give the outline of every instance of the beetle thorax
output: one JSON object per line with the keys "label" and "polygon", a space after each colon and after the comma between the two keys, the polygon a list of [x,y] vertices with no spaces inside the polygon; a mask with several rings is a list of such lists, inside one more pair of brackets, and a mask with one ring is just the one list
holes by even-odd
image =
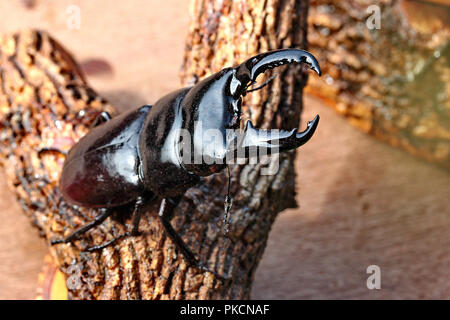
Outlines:
{"label": "beetle thorax", "polygon": [[228,144],[230,131],[239,127],[240,103],[240,97],[234,99],[230,93],[230,83],[233,78],[233,69],[226,69],[221,72],[200,82],[190,90],[184,99],[183,104],[183,113],[187,118],[183,120],[183,126],[190,135],[188,139],[182,138],[183,143],[180,143],[180,156],[183,166],[189,171],[198,175],[205,176],[210,175],[223,169],[225,166],[227,152],[229,148]]}

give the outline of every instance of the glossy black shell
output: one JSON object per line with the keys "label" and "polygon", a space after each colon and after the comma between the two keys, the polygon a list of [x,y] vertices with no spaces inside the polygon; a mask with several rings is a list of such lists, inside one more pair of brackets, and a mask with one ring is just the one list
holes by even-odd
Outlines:
{"label": "glossy black shell", "polygon": [[123,205],[134,201],[145,192],[149,194],[155,194],[163,198],[181,196],[186,190],[197,183],[200,177],[186,170],[180,162],[175,149],[177,138],[171,133],[182,127],[182,108],[181,103],[189,88],[173,91],[156,102],[154,106],[147,105],[120,115],[99,126],[94,128],[71,149],[66,159],[60,179],[60,188],[65,199],[72,203],[86,207],[111,207]]}
{"label": "glossy black shell", "polygon": [[[222,170],[225,166],[226,155],[247,157],[247,151],[251,148],[255,148],[268,154],[272,152],[282,152],[297,148],[307,142],[313,135],[318,122],[318,116],[308,124],[308,129],[301,133],[296,130],[282,131],[277,135],[272,137],[268,131],[256,129],[248,122],[242,139],[238,146],[238,136],[234,133],[228,134],[227,130],[240,128],[241,96],[246,94],[248,85],[255,82],[257,76],[266,70],[289,63],[305,63],[320,75],[321,71],[316,59],[306,51],[295,49],[284,49],[260,54],[251,58],[235,68],[226,68],[210,76],[191,87],[177,90],[161,98],[152,106],[147,105],[120,115],[93,129],[75,145],[71,149],[66,159],[60,179],[60,188],[65,199],[72,203],[87,207],[114,207],[133,202],[142,196],[152,194],[162,198],[177,197],[199,182],[201,176],[207,176]],[[189,133],[186,139],[180,135],[180,131]]]}
{"label": "glossy black shell", "polygon": [[94,128],[71,149],[65,161],[60,181],[60,188],[65,198],[71,202],[86,207],[110,207],[117,206],[131,202],[143,192],[144,188],[139,172],[141,164],[141,159],[138,146],[139,138],[147,115],[152,106],[147,105],[138,109],[122,114],[103,124]]}
{"label": "glossy black shell", "polygon": [[184,88],[175,91],[158,100],[149,112],[143,128],[139,142],[139,149],[141,153],[142,165],[142,175],[145,187],[150,191],[164,198],[169,197],[175,197],[184,194],[186,190],[199,182],[200,177],[190,172],[185,167],[181,162],[177,148],[179,141],[178,130],[182,128],[184,122],[192,116],[193,111],[189,110],[183,110],[182,103],[190,88]]}

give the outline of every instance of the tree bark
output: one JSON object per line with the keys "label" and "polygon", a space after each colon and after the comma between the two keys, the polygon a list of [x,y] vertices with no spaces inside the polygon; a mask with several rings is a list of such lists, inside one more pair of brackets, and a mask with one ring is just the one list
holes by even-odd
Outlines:
{"label": "tree bark", "polygon": [[[73,243],[50,246],[50,252],[67,278],[70,299],[237,299],[248,298],[255,270],[262,255],[271,226],[278,212],[286,208],[295,206],[295,173],[293,165],[295,152],[280,155],[279,170],[275,175],[262,175],[261,171],[268,165],[263,163],[233,166],[231,190],[233,201],[229,239],[223,236],[221,229],[227,183],[226,171],[204,179],[198,186],[189,189],[175,212],[172,224],[201,261],[220,274],[224,274],[232,281],[223,281],[210,274],[189,266],[166,235],[157,217],[158,203],[142,218],[140,226],[143,236],[126,238],[100,252],[88,253],[82,251],[89,246],[102,243],[127,230],[131,209],[123,210]],[[58,188],[58,180],[64,159],[64,155],[54,152],[38,153],[43,148],[55,148],[66,151],[87,132],[90,125],[98,113],[105,110],[115,115],[115,108],[95,93],[86,83],[73,58],[45,32],[27,31],[2,37],[0,41],[0,106],[1,162],[6,171],[8,182],[25,211],[47,241],[65,236],[94,218],[99,212],[73,206],[64,201]],[[256,53],[278,48],[293,47],[306,48],[307,1],[284,1],[263,2],[225,1],[215,5],[213,1],[193,1],[191,7],[192,21],[188,38],[182,76],[184,82],[194,82],[204,76],[241,61]],[[298,126],[302,104],[302,90],[306,81],[306,75],[298,66],[277,69],[280,75],[263,90],[251,94],[244,100],[245,114],[261,127],[290,129]]]}
{"label": "tree bark", "polygon": [[[309,36],[311,52],[318,57],[322,67],[323,77],[313,77],[306,90],[323,98],[337,111],[348,119],[353,125],[374,136],[419,157],[438,164],[449,171],[450,167],[450,1],[424,1],[392,0],[370,3],[364,0],[345,1],[331,0],[313,0],[311,4],[309,20]],[[375,11],[367,11],[373,4],[379,11],[379,28],[368,29],[376,15]]]}

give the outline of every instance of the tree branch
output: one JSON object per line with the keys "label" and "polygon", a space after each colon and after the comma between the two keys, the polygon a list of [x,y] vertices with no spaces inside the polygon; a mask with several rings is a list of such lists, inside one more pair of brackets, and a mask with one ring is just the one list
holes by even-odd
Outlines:
{"label": "tree branch", "polygon": [[[293,166],[294,152],[280,156],[279,169],[275,175],[262,175],[261,171],[268,165],[263,163],[233,166],[231,192],[233,201],[229,239],[222,235],[221,228],[227,177],[225,171],[202,180],[201,184],[188,190],[175,213],[172,224],[201,261],[220,274],[228,276],[232,281],[225,282],[189,266],[166,235],[156,215],[159,203],[155,204],[140,222],[142,236],[126,238],[100,252],[88,253],[82,251],[91,245],[102,243],[127,230],[130,219],[131,208],[125,208],[74,243],[50,246],[51,253],[67,279],[70,299],[235,299],[248,298],[255,270],[264,250],[270,228],[278,212],[286,208],[295,206],[295,172]],[[0,41],[0,108],[1,162],[6,171],[9,185],[27,214],[47,241],[65,236],[94,218],[98,211],[74,207],[64,201],[58,188],[58,181],[64,158],[62,154],[55,152],[38,153],[42,148],[53,148],[66,151],[85,134],[97,114],[103,110],[115,114],[114,107],[97,95],[86,83],[70,54],[44,32],[27,31],[2,37]],[[307,1],[284,1],[258,6],[244,2],[223,2],[221,8],[214,8],[213,1],[192,1],[193,17],[182,76],[185,81],[197,75],[202,77],[221,68],[242,60],[255,53],[283,47],[305,47]],[[302,104],[302,90],[307,77],[298,67],[280,69],[281,75],[262,90],[250,94],[245,103],[246,115],[263,127],[290,129],[298,125]]]}
{"label": "tree branch", "polygon": [[[373,8],[379,8],[379,15],[369,10],[372,4],[362,0],[355,0],[350,2],[334,0],[312,0],[309,21],[309,35],[311,52],[320,58],[324,76],[311,78],[307,90],[322,98],[338,112],[347,118],[349,122],[362,130],[394,146],[399,147],[416,156],[438,164],[446,170],[450,169],[450,70],[450,6],[437,5],[438,1],[400,1],[396,0],[382,1]],[[373,18],[380,22],[380,28],[370,30],[366,23],[370,26]]]}

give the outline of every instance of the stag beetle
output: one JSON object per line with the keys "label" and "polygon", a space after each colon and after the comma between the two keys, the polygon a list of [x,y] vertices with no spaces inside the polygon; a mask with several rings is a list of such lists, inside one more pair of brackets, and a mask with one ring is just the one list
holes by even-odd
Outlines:
{"label": "stag beetle", "polygon": [[[304,132],[290,131],[281,131],[276,140],[271,138],[267,131],[255,129],[249,120],[238,145],[236,135],[227,135],[227,129],[238,129],[240,125],[242,95],[257,89],[249,89],[256,81],[257,76],[269,69],[292,63],[304,63],[321,76],[321,71],[317,60],[308,52],[296,49],[284,49],[259,54],[232,68],[226,68],[190,87],[177,90],[163,97],[152,106],[146,105],[110,119],[107,115],[101,114],[105,121],[90,130],[68,153],[64,163],[59,185],[63,197],[72,204],[89,208],[100,208],[100,213],[94,220],[78,229],[65,239],[53,240],[51,244],[68,243],[79,238],[83,233],[100,224],[113,213],[114,209],[127,204],[134,206],[131,230],[102,245],[90,247],[88,251],[101,249],[124,237],[139,235],[138,227],[141,215],[152,202],[161,198],[159,217],[167,233],[190,264],[210,272],[195,256],[171,225],[170,220],[174,209],[187,189],[197,184],[202,176],[208,176],[222,170],[226,165],[223,160],[230,152],[237,156],[248,157],[247,153],[237,152],[251,148],[263,149],[269,153],[282,152],[296,148],[307,142],[313,135],[320,119],[317,115]],[[221,143],[216,143],[212,149],[202,132],[215,128],[223,138]],[[188,142],[193,148],[190,158],[181,154]],[[180,138],[181,128],[191,134],[188,139]],[[191,161],[195,158],[202,161]]]}

